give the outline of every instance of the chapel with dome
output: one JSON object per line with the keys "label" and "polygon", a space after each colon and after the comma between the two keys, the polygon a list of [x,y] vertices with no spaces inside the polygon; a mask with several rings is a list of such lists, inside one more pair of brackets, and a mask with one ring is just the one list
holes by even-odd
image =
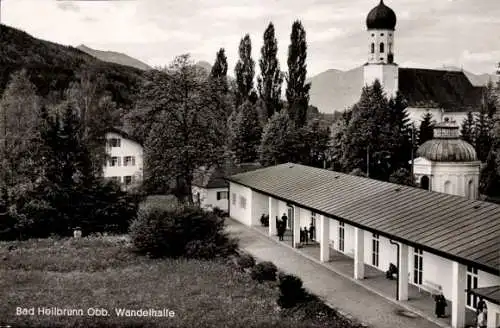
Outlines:
{"label": "chapel with dome", "polygon": [[469,143],[461,139],[459,135],[459,127],[456,123],[446,118],[443,122],[439,123],[434,126],[434,136],[432,140],[428,140],[419,147],[417,151],[418,158],[414,161],[414,173],[417,181],[423,189],[461,196],[470,199],[478,199],[479,194],[478,190],[481,164],[477,157],[474,147]]}

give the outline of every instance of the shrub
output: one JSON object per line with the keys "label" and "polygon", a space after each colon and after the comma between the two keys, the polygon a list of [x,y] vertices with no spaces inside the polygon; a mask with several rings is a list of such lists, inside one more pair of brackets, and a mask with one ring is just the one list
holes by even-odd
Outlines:
{"label": "shrub", "polygon": [[276,279],[277,267],[272,262],[266,261],[258,264],[254,267],[253,268],[251,274],[252,279],[256,280],[260,282],[265,281],[275,281]]}
{"label": "shrub", "polygon": [[279,284],[280,294],[279,298],[277,302],[280,307],[285,308],[290,308],[306,300],[307,294],[303,286],[303,282],[299,277],[292,275],[281,275]]}
{"label": "shrub", "polygon": [[139,210],[138,218],[132,222],[130,229],[130,235],[133,243],[139,252],[147,254],[153,257],[177,257],[200,258],[205,259],[234,254],[237,248],[237,242],[229,237],[224,230],[224,220],[213,213],[196,207],[179,206],[171,209],[152,206],[145,206]]}
{"label": "shrub", "polygon": [[224,218],[228,216],[228,212],[223,210],[218,207],[214,207],[212,211],[213,211],[214,214],[221,218]]}
{"label": "shrub", "polygon": [[245,269],[254,267],[256,263],[255,258],[249,254],[243,253],[242,255],[241,253],[237,260],[238,265],[241,269]]}

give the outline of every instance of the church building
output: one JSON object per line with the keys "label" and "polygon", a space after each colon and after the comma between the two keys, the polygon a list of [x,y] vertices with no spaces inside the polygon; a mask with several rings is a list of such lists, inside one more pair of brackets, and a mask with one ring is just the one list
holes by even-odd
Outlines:
{"label": "church building", "polygon": [[454,71],[412,68],[400,68],[396,62],[396,51],[395,42],[397,18],[395,12],[382,1],[370,11],[366,18],[367,36],[367,47],[368,59],[363,68],[363,85],[371,85],[377,78],[381,83],[388,97],[395,96],[398,90],[408,102],[408,111],[410,119],[418,127],[425,113],[430,112],[437,123],[443,121],[445,116],[461,124],[469,111],[476,112],[481,106],[483,99],[484,87],[473,86],[463,71]]}

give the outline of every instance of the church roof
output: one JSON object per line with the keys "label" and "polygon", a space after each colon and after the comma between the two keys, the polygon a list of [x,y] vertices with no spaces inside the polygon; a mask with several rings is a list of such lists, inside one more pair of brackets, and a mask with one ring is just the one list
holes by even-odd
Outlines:
{"label": "church roof", "polygon": [[399,91],[407,100],[410,107],[442,108],[446,111],[455,111],[460,112],[477,111],[482,101],[484,87],[477,87],[473,86],[464,72],[456,71],[437,70],[413,68],[399,68]]}
{"label": "church roof", "polygon": [[395,12],[390,8],[385,5],[382,0],[380,2],[380,3],[369,12],[366,19],[366,24],[368,29],[383,29],[394,30],[397,21]]}
{"label": "church roof", "polygon": [[459,138],[459,127],[453,122],[445,121],[435,125],[434,130],[434,138],[423,143],[417,150],[417,155],[427,159],[428,160],[438,162],[473,162],[478,160],[476,151],[471,144]]}

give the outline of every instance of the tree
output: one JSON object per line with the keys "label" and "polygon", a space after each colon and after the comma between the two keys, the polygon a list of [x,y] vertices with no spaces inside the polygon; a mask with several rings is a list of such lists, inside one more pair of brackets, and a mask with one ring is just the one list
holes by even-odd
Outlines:
{"label": "tree", "polygon": [[401,147],[397,147],[395,133],[398,129],[391,120],[394,115],[389,109],[389,104],[381,85],[377,79],[372,86],[367,86],[363,88],[361,97],[359,101],[353,109],[351,118],[345,133],[341,161],[344,172],[350,172],[356,168],[358,168],[365,172],[369,170],[369,176],[376,179],[387,180],[392,170],[391,163],[395,155],[393,150]]}
{"label": "tree", "polygon": [[400,168],[393,172],[389,178],[389,182],[403,185],[416,187],[416,185],[409,169],[405,168]]}
{"label": "tree", "polygon": [[288,162],[289,160],[289,150],[287,146],[290,136],[294,131],[295,127],[293,123],[290,119],[287,111],[283,110],[284,111],[277,112],[273,115],[264,129],[260,149],[260,163],[264,166],[276,165]]}
{"label": "tree", "polygon": [[105,143],[105,134],[110,127],[120,125],[121,118],[116,104],[112,99],[110,94],[104,91],[106,82],[104,77],[96,71],[96,67],[86,66],[81,69],[77,76],[78,80],[70,84],[69,88],[65,92],[66,100],[72,102],[72,105],[75,109],[80,120],[80,128],[78,132],[82,141],[88,146],[91,156],[94,175],[100,175],[106,160]]}
{"label": "tree", "polygon": [[217,52],[215,61],[210,74],[210,85],[215,102],[220,109],[225,113],[224,119],[228,120],[227,119],[231,113],[232,109],[231,102],[231,96],[229,92],[229,85],[227,77],[227,72],[228,66],[224,48],[222,48]]}
{"label": "tree", "polygon": [[0,102],[0,151],[3,159],[2,168],[2,178],[5,196],[6,189],[18,183],[24,183],[30,180],[33,175],[39,170],[33,163],[35,150],[38,148],[35,142],[38,138],[38,119],[40,103],[40,99],[36,93],[36,89],[34,85],[30,80],[26,70],[22,70],[12,74]]}
{"label": "tree", "polygon": [[241,39],[239,47],[239,59],[236,65],[235,70],[236,79],[237,87],[236,92],[235,107],[237,108],[243,104],[248,98],[254,86],[253,82],[255,73],[255,64],[251,56],[252,49],[250,35],[246,34],[243,39]]}
{"label": "tree", "polygon": [[388,150],[391,154],[391,162],[392,170],[396,171],[402,168],[409,168],[409,162],[415,149],[414,144],[414,137],[411,136],[414,134],[414,129],[410,122],[409,116],[407,110],[407,102],[404,98],[401,93],[397,92],[395,97],[390,99],[388,106],[389,114],[389,120],[393,128],[389,136],[389,141],[387,144]]}
{"label": "tree", "polygon": [[427,113],[423,115],[421,123],[419,129],[418,137],[418,141],[419,145],[421,145],[427,141],[433,139],[433,133],[434,135],[433,129],[434,125],[432,121],[433,119],[432,113],[428,112]]}
{"label": "tree", "polygon": [[301,127],[305,125],[309,98],[310,83],[306,83],[307,67],[306,63],[307,53],[306,32],[301,22],[297,20],[293,24],[290,38],[291,42],[288,49],[288,58],[287,62],[288,66],[287,84],[286,95],[290,117],[297,127]]}
{"label": "tree", "polygon": [[194,171],[203,166],[208,168],[219,163],[223,158],[227,134],[226,122],[222,119],[225,109],[220,108],[213,98],[211,92],[210,81],[192,61],[189,55],[183,55],[176,58],[167,70],[163,72],[157,72],[149,76],[150,80],[145,83],[141,91],[143,99],[147,98],[143,120],[151,129],[145,141],[145,179],[149,185],[167,186],[175,182],[178,198],[193,205],[192,184]]}
{"label": "tree", "polygon": [[269,118],[276,112],[281,110],[281,88],[283,81],[283,75],[281,71],[277,56],[278,46],[274,26],[271,22],[264,33],[264,43],[261,49],[261,58],[259,61],[261,75],[258,79],[258,88],[261,99],[263,100],[266,108],[267,118]]}
{"label": "tree", "polygon": [[461,138],[465,141],[473,145],[475,144],[474,140],[475,134],[475,121],[473,113],[469,111],[461,126]]}
{"label": "tree", "polygon": [[325,167],[327,158],[327,151],[330,146],[330,142],[331,132],[329,128],[325,128],[321,127],[318,119],[316,119],[303,128],[301,135],[305,143],[305,148],[303,152],[308,155],[307,162],[303,164],[321,168]]}
{"label": "tree", "polygon": [[488,116],[488,114],[483,107],[483,109],[477,115],[475,123],[475,129],[474,144],[475,148],[478,158],[481,162],[485,162],[487,158],[490,151],[492,142],[491,137],[491,121]]}
{"label": "tree", "polygon": [[256,105],[251,103],[250,101],[246,101],[239,110],[235,120],[234,129],[234,138],[232,141],[231,148],[235,155],[237,160],[239,163],[254,162],[258,160],[258,153],[262,135],[262,127],[260,123],[259,114],[257,110]]}

